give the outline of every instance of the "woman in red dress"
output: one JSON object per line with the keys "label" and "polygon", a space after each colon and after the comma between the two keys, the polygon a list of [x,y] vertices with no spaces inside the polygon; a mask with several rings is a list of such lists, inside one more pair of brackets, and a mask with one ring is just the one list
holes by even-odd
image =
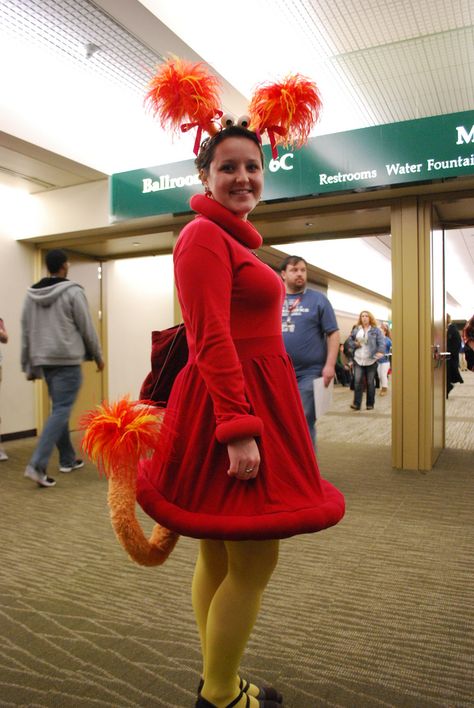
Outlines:
{"label": "woman in red dress", "polygon": [[315,532],[336,524],[344,514],[343,494],[320,477],[299,396],[293,369],[283,345],[281,333],[281,309],[284,296],[283,284],[275,272],[260,261],[254,251],[263,241],[246,217],[257,205],[263,191],[263,153],[256,133],[234,125],[205,140],[195,161],[207,195],[194,195],[190,204],[198,216],[183,229],[174,251],[175,278],[189,345],[189,360],[176,379],[167,408],[162,443],[154,457],[141,463],[136,497],[145,511],[163,526],[178,533],[201,539],[193,583],[193,605],[200,634],[203,657],[203,673],[196,707],[280,708],[281,696],[273,689],[260,689],[239,679],[239,664],[258,613],[261,597],[277,563],[279,539],[301,533]]}

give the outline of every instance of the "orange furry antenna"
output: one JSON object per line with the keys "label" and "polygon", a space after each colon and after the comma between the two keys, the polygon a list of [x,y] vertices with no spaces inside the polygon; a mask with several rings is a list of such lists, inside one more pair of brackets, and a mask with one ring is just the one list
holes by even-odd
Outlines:
{"label": "orange furry antenna", "polygon": [[176,533],[156,524],[149,539],[146,538],[135,515],[137,466],[140,459],[148,456],[157,448],[162,420],[161,410],[141,401],[131,402],[127,396],[115,403],[110,404],[105,402],[83,416],[79,425],[85,432],[81,447],[100,470],[109,479],[108,500],[113,528],[118,539],[133,560],[140,564],[149,566],[162,564],[167,558],[176,544],[179,537]]}
{"label": "orange furry antenna", "polygon": [[145,98],[145,104],[159,120],[162,127],[174,131],[181,131],[185,132],[192,128],[197,127],[197,133],[194,150],[197,155],[201,140],[203,130],[213,136],[220,128],[214,121],[221,117],[219,89],[220,85],[218,78],[210,73],[202,62],[195,63],[175,57],[160,65],[154,77],[149,81],[149,88]]}
{"label": "orange furry antenna", "polygon": [[286,145],[293,144],[300,148],[307,140],[310,132],[318,120],[322,106],[321,98],[316,84],[309,79],[299,74],[287,76],[284,80],[278,83],[267,83],[256,88],[249,107],[249,112],[252,129],[259,133],[267,132],[269,137],[272,150],[272,157],[277,158],[277,144]]}

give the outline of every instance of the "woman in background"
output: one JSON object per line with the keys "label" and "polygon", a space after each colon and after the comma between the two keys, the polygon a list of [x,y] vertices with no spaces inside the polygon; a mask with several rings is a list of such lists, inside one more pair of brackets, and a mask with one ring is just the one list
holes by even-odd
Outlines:
{"label": "woman in background", "polygon": [[357,322],[350,335],[349,346],[352,352],[354,372],[354,400],[350,407],[354,410],[360,410],[362,401],[364,386],[366,387],[366,410],[373,410],[375,401],[375,378],[378,360],[384,356],[385,350],[384,338],[372,313],[368,311],[362,311]]}

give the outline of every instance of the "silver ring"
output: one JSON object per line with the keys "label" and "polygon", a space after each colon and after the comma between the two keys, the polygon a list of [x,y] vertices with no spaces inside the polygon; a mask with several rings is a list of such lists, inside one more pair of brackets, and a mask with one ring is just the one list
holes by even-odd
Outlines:
{"label": "silver ring", "polygon": [[250,467],[252,468],[246,468],[245,471],[247,473],[249,473],[253,471],[254,469],[254,467]]}

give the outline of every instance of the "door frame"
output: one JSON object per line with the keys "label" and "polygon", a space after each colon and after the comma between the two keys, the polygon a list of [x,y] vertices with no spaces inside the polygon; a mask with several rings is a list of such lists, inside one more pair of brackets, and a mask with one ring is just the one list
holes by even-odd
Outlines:
{"label": "door frame", "polygon": [[[394,373],[392,385],[392,466],[398,469],[430,471],[445,445],[445,366],[442,362],[441,376],[435,374],[435,368],[438,364],[433,357],[434,336],[442,338],[441,348],[445,349],[445,327],[444,242],[436,244],[439,225],[434,204],[432,198],[412,196],[399,200],[392,205],[391,215],[392,253],[392,315],[394,323],[392,360]],[[442,266],[442,279],[437,278],[434,269],[440,258]]]}

